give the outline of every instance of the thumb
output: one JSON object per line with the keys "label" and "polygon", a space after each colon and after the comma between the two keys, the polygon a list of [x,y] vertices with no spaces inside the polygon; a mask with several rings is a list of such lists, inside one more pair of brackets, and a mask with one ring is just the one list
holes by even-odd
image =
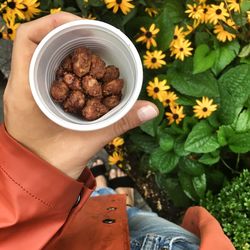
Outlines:
{"label": "thumb", "polygon": [[137,101],[133,107],[126,116],[125,116],[117,122],[109,127],[105,128],[105,132],[102,134],[105,135],[105,143],[107,143],[113,139],[114,138],[128,131],[129,130],[141,125],[145,122],[150,120],[158,116],[159,112],[157,106],[152,103],[148,101]]}

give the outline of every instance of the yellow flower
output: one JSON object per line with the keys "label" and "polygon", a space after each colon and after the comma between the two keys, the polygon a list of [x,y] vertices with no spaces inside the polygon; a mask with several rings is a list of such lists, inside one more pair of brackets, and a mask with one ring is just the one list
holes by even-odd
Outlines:
{"label": "yellow flower", "polygon": [[226,17],[229,17],[229,13],[228,13],[226,8],[224,6],[224,2],[221,2],[220,5],[216,5],[212,4],[207,13],[208,17],[207,17],[210,23],[217,24],[219,20],[226,22]]}
{"label": "yellow flower", "polygon": [[123,145],[124,143],[124,139],[121,137],[117,137],[113,139],[109,144],[109,146],[112,146],[113,148],[117,148]]}
{"label": "yellow flower", "polygon": [[250,11],[247,11],[247,18],[249,24],[250,22]]}
{"label": "yellow flower", "polygon": [[4,39],[7,40],[8,39],[7,32],[6,33],[5,28],[3,25],[0,29],[0,39]]}
{"label": "yellow flower", "polygon": [[232,11],[236,12],[240,12],[240,0],[227,0],[229,10]]}
{"label": "yellow flower", "polygon": [[[236,38],[236,35],[231,33],[224,29],[223,25],[219,24],[218,24],[216,25],[215,25],[214,29],[214,33],[217,34],[216,36],[218,40],[222,42],[231,41]],[[234,28],[236,27],[234,22],[230,19],[227,22],[227,23],[230,27]]]}
{"label": "yellow flower", "polygon": [[26,20],[29,21],[36,15],[39,15],[41,11],[39,8],[38,8],[40,4],[41,3],[36,0],[24,0],[23,2],[24,8],[22,10],[24,14]]}
{"label": "yellow flower", "polygon": [[84,18],[91,20],[96,20],[97,18],[95,16],[94,17],[92,13],[90,13]]}
{"label": "yellow flower", "polygon": [[50,14],[53,14],[61,12],[61,7],[57,8],[50,9]]}
{"label": "yellow flower", "polygon": [[192,55],[191,51],[194,49],[190,47],[191,43],[189,40],[181,39],[183,40],[177,41],[171,48],[170,46],[171,54],[170,56],[175,56],[176,59],[180,59],[182,62],[184,59],[184,58]]}
{"label": "yellow flower", "polygon": [[171,112],[166,112],[165,114],[166,116],[169,121],[168,125],[169,125],[175,122],[177,124],[179,124],[185,116],[185,114],[183,114],[183,106],[178,106],[180,105],[174,106],[171,105],[170,108]]}
{"label": "yellow flower", "polygon": [[144,66],[149,69],[156,69],[160,68],[164,65],[166,65],[166,62],[163,60],[161,59],[164,59],[166,55],[160,50],[156,50],[152,52],[148,51],[146,51],[146,55],[144,55]]}
{"label": "yellow flower", "polygon": [[213,112],[217,109],[217,105],[215,104],[212,105],[213,101],[213,99],[208,100],[210,99],[207,97],[202,97],[202,101],[196,100],[196,103],[199,105],[196,105],[193,107],[194,109],[195,116],[199,118],[200,119],[209,117],[212,113]]}
{"label": "yellow flower", "polygon": [[179,28],[178,24],[177,26],[175,26],[174,34],[173,39],[170,44],[170,48],[171,47],[178,41],[185,38],[185,32],[183,32],[183,29],[185,28],[181,27]]}
{"label": "yellow flower", "polygon": [[203,4],[202,7],[202,14],[200,19],[201,23],[208,23],[209,19],[208,17],[208,13],[210,6],[205,4]]}
{"label": "yellow flower", "polygon": [[174,106],[176,105],[175,101],[179,98],[178,97],[174,92],[170,91],[165,91],[163,95],[163,100],[162,102],[164,107],[170,106]]}
{"label": "yellow flower", "polygon": [[188,9],[184,12],[190,14],[187,16],[193,19],[201,19],[201,18],[203,14],[203,10],[201,6],[199,4],[198,7],[195,3],[194,5],[189,4],[187,5]]}
{"label": "yellow flower", "polygon": [[5,14],[6,18],[6,21],[14,18],[17,17],[20,19],[25,19],[24,13],[23,13],[22,9],[26,8],[25,7],[23,4],[23,0],[8,0],[6,1],[5,1],[2,7],[5,8],[6,12]]}
{"label": "yellow flower", "polygon": [[18,27],[21,24],[19,23],[15,23],[15,18],[13,18],[6,23],[7,29],[7,35],[10,40],[14,40],[16,33],[16,31]]}
{"label": "yellow flower", "polygon": [[139,37],[137,38],[136,42],[139,42],[146,43],[146,48],[149,49],[150,49],[151,45],[155,47],[157,46],[157,44],[154,38],[156,37],[156,34],[161,30],[157,28],[156,28],[155,24],[152,24],[149,29],[150,30],[148,30],[143,27],[140,28],[140,30],[144,33]]}
{"label": "yellow flower", "polygon": [[155,76],[154,81],[149,81],[148,85],[146,89],[147,89],[148,96],[152,96],[153,99],[157,99],[161,102],[163,102],[164,98],[164,94],[166,90],[170,88],[168,84],[167,86],[167,80],[165,80],[159,81],[158,77],[156,77]]}
{"label": "yellow flower", "polygon": [[145,12],[151,17],[155,16],[159,13],[158,12],[155,8],[147,8],[149,7],[145,8]]}
{"label": "yellow flower", "polygon": [[110,165],[117,165],[119,166],[124,159],[122,154],[115,151],[111,156],[110,154],[108,158],[109,164]]}
{"label": "yellow flower", "polygon": [[185,28],[188,30],[182,33],[186,36],[193,32],[198,26],[199,26],[200,22],[199,20],[194,20],[193,25],[192,26],[187,24]]}
{"label": "yellow flower", "polygon": [[124,15],[126,15],[136,6],[130,3],[133,0],[104,0],[105,3],[108,9],[114,8],[113,9],[113,13],[117,13],[119,9],[120,8]]}

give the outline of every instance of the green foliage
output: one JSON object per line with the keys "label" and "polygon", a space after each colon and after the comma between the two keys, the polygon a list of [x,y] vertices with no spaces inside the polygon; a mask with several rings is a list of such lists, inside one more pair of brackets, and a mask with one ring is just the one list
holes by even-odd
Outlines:
{"label": "green foliage", "polygon": [[242,174],[238,177],[231,183],[227,185],[222,189],[218,195],[214,195],[210,192],[207,193],[205,198],[201,201],[201,205],[207,208],[219,221],[222,225],[224,231],[229,237],[232,241],[236,249],[243,250],[249,250],[250,248],[250,187],[250,173],[248,170],[244,170]]}

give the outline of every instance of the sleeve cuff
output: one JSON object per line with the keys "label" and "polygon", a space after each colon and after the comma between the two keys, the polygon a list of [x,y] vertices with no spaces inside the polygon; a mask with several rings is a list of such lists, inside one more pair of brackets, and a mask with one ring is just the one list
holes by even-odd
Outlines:
{"label": "sleeve cuff", "polygon": [[8,179],[20,188],[20,192],[25,192],[49,208],[55,209],[59,212],[69,212],[77,201],[81,193],[81,200],[87,200],[95,187],[95,180],[88,168],[85,168],[81,176],[81,182],[74,180],[33,153],[19,143],[10,136],[5,129],[4,125],[0,125],[0,168],[4,173]]}

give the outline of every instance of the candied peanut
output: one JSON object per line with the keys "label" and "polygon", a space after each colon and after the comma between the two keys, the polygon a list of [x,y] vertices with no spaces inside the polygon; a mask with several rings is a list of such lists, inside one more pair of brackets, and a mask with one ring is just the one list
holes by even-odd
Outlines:
{"label": "candied peanut", "polygon": [[64,110],[67,112],[76,113],[78,112],[84,107],[85,103],[85,98],[84,94],[80,91],[79,90],[75,90],[71,92],[69,96],[63,104]]}
{"label": "candied peanut", "polygon": [[75,74],[79,77],[81,77],[89,73],[91,65],[91,53],[89,49],[83,47],[74,50],[72,58],[73,66],[73,70]]}
{"label": "candied peanut", "polygon": [[112,65],[108,66],[107,65],[105,73],[102,79],[104,83],[105,82],[110,82],[114,80],[119,78],[120,72],[119,74],[119,69],[116,67]]}
{"label": "candied peanut", "polygon": [[68,86],[62,81],[54,81],[52,85],[50,90],[51,94],[51,95],[55,101],[60,102],[62,102],[67,98],[69,90]]}
{"label": "candied peanut", "polygon": [[105,97],[102,102],[103,102],[103,103],[108,109],[112,109],[113,108],[119,104],[121,99],[120,96],[113,95],[111,96]]}
{"label": "candied peanut", "polygon": [[106,70],[105,67],[106,65],[104,61],[98,56],[94,54],[92,54],[91,61],[90,75],[97,79],[101,79],[104,75]]}
{"label": "candied peanut", "polygon": [[118,79],[114,80],[110,82],[103,84],[102,88],[103,92],[103,95],[106,96],[113,95],[117,95],[121,94],[121,91],[123,87],[124,83],[125,82],[121,79]]}
{"label": "candied peanut", "polygon": [[91,96],[96,97],[101,97],[102,95],[102,90],[101,85],[96,79],[91,76],[88,75],[88,76],[83,77],[82,82],[82,86],[84,93],[85,93]]}
{"label": "candied peanut", "polygon": [[62,61],[61,65],[64,70],[68,72],[72,72],[73,68],[72,60],[72,56],[70,55],[69,55]]}

